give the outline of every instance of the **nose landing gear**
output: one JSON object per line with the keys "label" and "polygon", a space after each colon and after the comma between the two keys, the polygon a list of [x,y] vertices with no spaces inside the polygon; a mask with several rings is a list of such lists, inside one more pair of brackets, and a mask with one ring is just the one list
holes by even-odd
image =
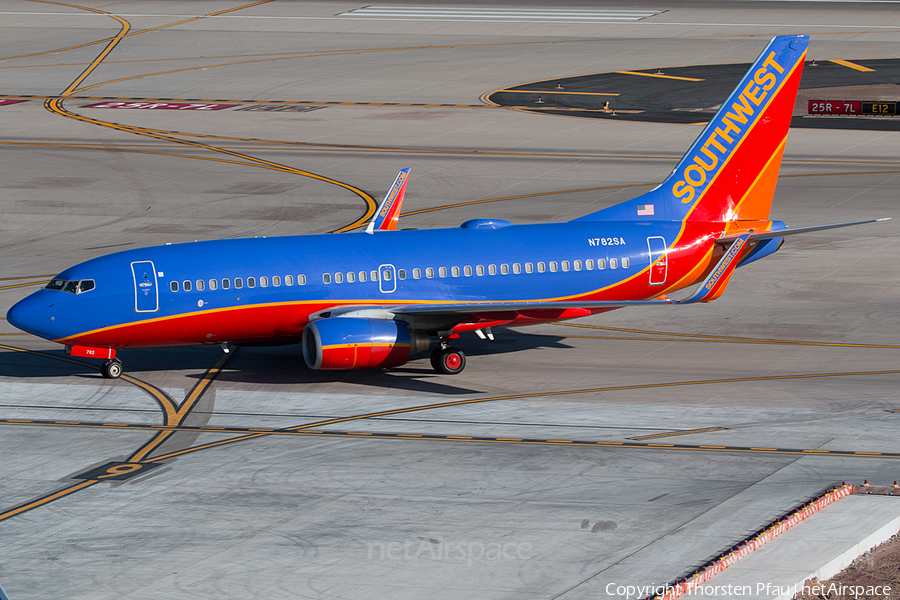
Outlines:
{"label": "nose landing gear", "polygon": [[104,378],[111,379],[116,379],[120,377],[123,371],[122,361],[116,359],[105,361],[101,366],[101,373]]}

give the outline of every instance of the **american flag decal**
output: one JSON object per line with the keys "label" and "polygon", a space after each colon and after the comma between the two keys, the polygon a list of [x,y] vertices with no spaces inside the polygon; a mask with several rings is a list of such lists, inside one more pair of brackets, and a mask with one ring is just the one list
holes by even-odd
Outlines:
{"label": "american flag decal", "polygon": [[637,216],[650,216],[654,215],[654,204],[646,204],[644,205],[637,205]]}

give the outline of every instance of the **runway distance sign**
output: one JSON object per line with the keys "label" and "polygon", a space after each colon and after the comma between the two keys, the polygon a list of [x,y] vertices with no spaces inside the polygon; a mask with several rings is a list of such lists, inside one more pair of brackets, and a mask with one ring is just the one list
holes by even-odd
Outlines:
{"label": "runway distance sign", "polygon": [[861,102],[857,101],[838,101],[816,100],[810,100],[808,107],[808,114],[815,115],[861,115]]}
{"label": "runway distance sign", "polygon": [[176,110],[219,110],[235,106],[235,104],[186,103],[174,102],[104,102],[100,103],[85,105],[84,108],[104,108],[127,109],[153,109]]}
{"label": "runway distance sign", "polygon": [[815,115],[849,115],[853,116],[858,115],[868,116],[897,115],[897,107],[900,103],[893,101],[860,101],[810,100],[808,108],[808,114]]}

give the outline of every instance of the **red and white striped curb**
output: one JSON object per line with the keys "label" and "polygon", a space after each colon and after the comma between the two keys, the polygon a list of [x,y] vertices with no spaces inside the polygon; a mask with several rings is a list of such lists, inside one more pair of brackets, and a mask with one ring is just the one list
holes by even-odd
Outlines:
{"label": "red and white striped curb", "polygon": [[762,532],[738,544],[735,548],[696,572],[692,576],[667,585],[663,594],[648,597],[646,600],[673,600],[688,593],[739,560],[833,502],[850,495],[855,486],[849,484],[845,484],[828,492],[823,495],[802,505],[788,515],[767,525]]}

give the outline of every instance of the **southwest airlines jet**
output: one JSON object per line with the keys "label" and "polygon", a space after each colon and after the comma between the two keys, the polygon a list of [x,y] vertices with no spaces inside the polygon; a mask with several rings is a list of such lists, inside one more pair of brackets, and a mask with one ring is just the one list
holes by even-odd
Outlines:
{"label": "southwest airlines jet", "polygon": [[[665,181],[642,196],[565,223],[518,225],[499,219],[472,219],[453,229],[397,231],[396,226],[409,172],[402,171],[366,230],[355,233],[208,241],[128,250],[89,260],[63,271],[45,287],[12,306],[7,321],[27,332],[63,344],[72,356],[103,358],[102,375],[114,379],[123,372],[117,349],[211,344],[264,345],[299,343],[309,368],[334,370],[396,367],[438,342],[430,357],[438,373],[457,374],[465,367],[465,354],[449,344],[465,331],[492,338],[492,329],[565,320],[633,305],[671,305],[713,301],[722,294],[735,268],[775,253],[787,235],[872,221],[789,229],[769,216],[809,36],[780,36],[773,39]],[[666,294],[700,283],[695,293],[681,300],[670,300]]]}

